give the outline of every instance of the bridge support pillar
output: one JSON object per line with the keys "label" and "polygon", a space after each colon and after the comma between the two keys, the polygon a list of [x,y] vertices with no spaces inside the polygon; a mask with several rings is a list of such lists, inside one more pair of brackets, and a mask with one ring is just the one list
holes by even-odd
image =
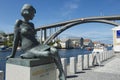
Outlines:
{"label": "bridge support pillar", "polygon": [[44,31],[44,42],[47,38],[47,32],[45,28]]}

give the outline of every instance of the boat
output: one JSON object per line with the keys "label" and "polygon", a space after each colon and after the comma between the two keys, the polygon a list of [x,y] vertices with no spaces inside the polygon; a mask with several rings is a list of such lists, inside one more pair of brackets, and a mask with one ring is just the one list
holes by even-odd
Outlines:
{"label": "boat", "polygon": [[86,47],[85,49],[89,51],[92,51],[94,49],[91,47]]}
{"label": "boat", "polygon": [[91,52],[102,52],[107,51],[107,48],[104,46],[100,46],[102,47],[94,47],[93,51]]}
{"label": "boat", "polygon": [[7,46],[3,45],[1,45],[0,48],[0,52],[2,52],[11,51],[12,49]]}

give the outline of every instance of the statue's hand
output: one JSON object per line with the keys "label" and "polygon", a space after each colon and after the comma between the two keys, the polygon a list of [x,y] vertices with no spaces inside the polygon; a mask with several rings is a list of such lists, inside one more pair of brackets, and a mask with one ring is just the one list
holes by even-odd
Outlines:
{"label": "statue's hand", "polygon": [[15,56],[10,55],[6,57],[7,61],[9,58],[13,58]]}

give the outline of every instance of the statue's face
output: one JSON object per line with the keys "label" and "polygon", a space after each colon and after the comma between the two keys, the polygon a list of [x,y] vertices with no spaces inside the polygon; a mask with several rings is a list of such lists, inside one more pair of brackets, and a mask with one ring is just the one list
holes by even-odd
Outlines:
{"label": "statue's face", "polygon": [[22,15],[25,19],[30,20],[32,20],[34,18],[35,12],[32,10],[26,9],[22,11]]}
{"label": "statue's face", "polygon": [[30,21],[31,20],[34,18],[35,14],[32,10],[29,14]]}

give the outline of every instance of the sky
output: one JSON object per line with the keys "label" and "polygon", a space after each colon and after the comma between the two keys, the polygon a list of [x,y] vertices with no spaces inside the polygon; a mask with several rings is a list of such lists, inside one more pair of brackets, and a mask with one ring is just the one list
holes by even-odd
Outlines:
{"label": "sky", "polygon": [[[0,0],[0,31],[4,31],[5,33],[9,33],[13,32],[15,21],[18,19],[22,19],[22,17],[20,13],[21,11],[22,6],[25,4],[30,4],[34,6],[37,12],[35,15],[35,18],[31,21],[34,23],[35,27],[36,28],[45,25],[53,24],[55,23],[62,22],[74,19],[90,17],[99,16],[106,16],[119,15],[120,13],[120,0]],[[115,27],[111,25],[99,23],[85,23],[87,24],[83,24],[75,26],[65,31],[59,36],[60,38],[65,37],[73,37],[71,36],[78,37],[89,38],[94,41],[98,41],[108,43],[112,43],[112,31],[111,29]]]}

